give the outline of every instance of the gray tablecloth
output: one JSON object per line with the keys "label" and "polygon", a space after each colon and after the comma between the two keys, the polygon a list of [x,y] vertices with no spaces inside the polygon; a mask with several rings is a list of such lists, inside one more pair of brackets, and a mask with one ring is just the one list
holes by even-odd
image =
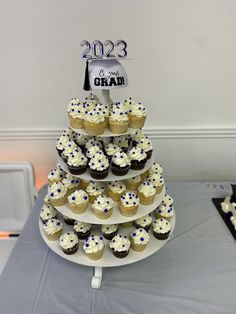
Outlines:
{"label": "gray tablecloth", "polygon": [[7,314],[35,314],[110,313],[114,314],[133,313],[139,314],[148,313],[152,314],[163,313],[200,313],[236,313],[235,299],[236,285],[236,258],[235,241],[211,202],[211,197],[223,197],[231,192],[229,185],[217,183],[169,183],[168,192],[174,197],[177,221],[173,239],[156,254],[140,262],[131,265],[115,268],[104,269],[102,286],[99,290],[95,290],[90,287],[93,268],[80,266],[67,261],[53,253],[44,243],[40,236],[38,228],[38,216],[46,191],[45,187],[41,192],[32,214],[29,218],[0,278],[0,314]]}

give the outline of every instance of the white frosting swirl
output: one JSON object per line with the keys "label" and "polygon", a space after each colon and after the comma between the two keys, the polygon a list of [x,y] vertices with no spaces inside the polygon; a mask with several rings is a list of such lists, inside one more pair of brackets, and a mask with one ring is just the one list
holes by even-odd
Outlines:
{"label": "white frosting swirl", "polygon": [[164,218],[160,218],[153,221],[153,228],[154,232],[162,234],[164,234],[170,231],[171,227],[170,223],[165,219]]}
{"label": "white frosting swirl", "polygon": [[63,179],[64,175],[64,171],[57,167],[57,168],[54,169],[50,171],[49,176],[48,174],[48,179],[52,181],[58,181]]}
{"label": "white frosting swirl", "polygon": [[102,250],[104,247],[103,237],[95,236],[92,235],[86,239],[84,243],[83,248],[86,253],[97,253],[97,252]]}
{"label": "white frosting swirl", "polygon": [[129,141],[127,136],[116,136],[118,137],[114,137],[113,142],[116,146],[117,145],[122,148],[128,148],[129,144]]}
{"label": "white frosting swirl", "polygon": [[77,187],[79,184],[79,179],[76,177],[70,174],[66,174],[66,175],[62,182],[65,186],[67,189],[71,189]]}
{"label": "white frosting swirl", "polygon": [[139,244],[146,245],[148,242],[150,238],[147,231],[146,230],[142,228],[139,228],[135,230],[131,233],[131,237],[133,241],[135,244]]}
{"label": "white frosting swirl", "polygon": [[68,141],[62,153],[63,156],[68,157],[69,157],[70,154],[77,149],[78,149],[78,148],[75,142],[70,140],[71,141]]}
{"label": "white frosting swirl", "polygon": [[77,232],[85,233],[90,230],[92,225],[91,224],[79,221],[75,221],[74,224],[74,230]]}
{"label": "white frosting swirl", "polygon": [[72,128],[66,128],[68,129],[64,130],[62,136],[64,135],[68,137],[69,137],[70,140],[74,140],[76,137],[76,132],[71,129]]}
{"label": "white frosting swirl", "polygon": [[105,151],[108,156],[112,156],[116,153],[120,151],[121,148],[119,146],[112,143],[110,143],[105,146]]}
{"label": "white frosting swirl", "polygon": [[63,227],[63,225],[61,221],[57,219],[53,218],[49,220],[43,225],[43,227],[44,229],[47,234],[52,235],[60,231]]}
{"label": "white frosting swirl", "polygon": [[87,165],[87,160],[88,162],[86,155],[85,157],[81,151],[73,151],[68,157],[67,164],[68,162],[68,165],[75,167],[83,166]]}
{"label": "white frosting swirl", "polygon": [[49,194],[50,193],[47,193],[44,199],[44,203],[46,204],[50,204],[51,200]]}
{"label": "white frosting swirl", "polygon": [[104,234],[111,234],[117,231],[119,227],[119,225],[117,224],[105,224],[107,225],[102,225],[101,229]]}
{"label": "white frosting swirl", "polygon": [[120,200],[122,204],[126,207],[136,206],[139,205],[140,200],[138,195],[132,192],[127,192],[122,195]]}
{"label": "white frosting swirl", "polygon": [[113,106],[113,107],[110,113],[109,120],[113,121],[124,122],[128,122],[128,115],[127,111],[124,107],[120,106]]}
{"label": "white frosting swirl", "polygon": [[76,143],[77,141],[78,145],[83,145],[81,146],[85,145],[85,144],[89,139],[91,137],[82,134],[80,133],[79,132],[76,136]]}
{"label": "white frosting swirl", "polygon": [[60,236],[59,243],[60,247],[64,249],[70,249],[74,247],[78,244],[79,241],[77,236],[74,232],[70,231],[65,233]]}
{"label": "white frosting swirl", "polygon": [[173,203],[173,199],[170,195],[166,194],[165,195],[163,201],[164,204],[171,206]]}
{"label": "white frosting swirl", "polygon": [[126,190],[126,188],[125,184],[120,181],[112,181],[114,182],[109,182],[108,185],[108,187],[112,192],[121,194],[122,193]]}
{"label": "white frosting swirl", "polygon": [[105,118],[104,119],[104,114],[102,114],[98,111],[94,110],[90,110],[86,112],[85,111],[84,119],[89,122],[94,123],[99,123],[104,122]]}
{"label": "white frosting swirl", "polygon": [[130,111],[135,104],[134,99],[133,101],[132,97],[127,98],[124,102],[124,106],[125,105],[128,111]]}
{"label": "white frosting swirl", "polygon": [[83,119],[84,117],[85,112],[85,108],[84,108],[82,103],[78,103],[78,104],[73,106],[69,106],[67,111],[72,118],[77,119],[75,118]]}
{"label": "white frosting swirl", "polygon": [[68,201],[70,204],[74,204],[78,205],[88,203],[89,199],[88,195],[85,191],[80,189],[81,190],[77,190],[68,196]]}
{"label": "white frosting swirl", "polygon": [[151,182],[147,181],[143,182],[138,188],[138,191],[144,195],[146,197],[152,196],[156,194],[156,188]]}
{"label": "white frosting swirl", "polygon": [[167,204],[162,203],[157,210],[157,213],[164,217],[169,218],[173,216],[174,212],[174,207],[170,205],[165,205]]}
{"label": "white frosting swirl", "polygon": [[106,117],[110,116],[109,115],[109,109],[107,105],[100,103],[99,102],[96,106],[96,111],[101,113]]}
{"label": "white frosting swirl", "polygon": [[91,181],[88,185],[86,189],[86,191],[89,195],[93,196],[97,196],[103,193],[104,191],[104,187],[98,182]]}
{"label": "white frosting swirl", "polygon": [[85,144],[86,151],[87,150],[88,150],[90,146],[96,145],[100,147],[102,150],[103,145],[102,142],[95,137],[90,137]]}
{"label": "white frosting swirl", "polygon": [[136,224],[142,227],[144,227],[149,226],[152,222],[153,219],[152,218],[151,214],[149,214],[147,215],[142,217],[136,220],[135,221]]}
{"label": "white frosting swirl", "polygon": [[138,129],[132,137],[132,139],[136,142],[137,142],[144,138],[145,136],[145,134],[143,130],[141,129],[139,129],[139,131]]}
{"label": "white frosting swirl", "polygon": [[109,245],[112,250],[119,252],[128,251],[130,247],[130,240],[125,236],[124,236],[117,234],[112,239]]}
{"label": "white frosting swirl", "polygon": [[67,189],[64,183],[60,182],[56,182],[54,183],[50,186],[49,187],[49,195],[51,199],[59,199],[63,198],[66,194],[67,193]]}
{"label": "white frosting swirl", "polygon": [[92,205],[92,207],[95,211],[96,210],[103,212],[107,212],[110,211],[113,207],[113,200],[111,198],[107,197],[104,195],[99,195],[95,200]]}
{"label": "white frosting swirl", "polygon": [[113,162],[116,166],[117,165],[122,168],[123,167],[125,167],[131,164],[130,160],[127,154],[122,151],[118,151],[120,152],[115,153],[112,158],[112,164]]}
{"label": "white frosting swirl", "polygon": [[164,179],[162,175],[158,173],[153,173],[155,174],[150,175],[147,177],[147,181],[151,182],[153,185],[157,187],[158,186],[163,186],[164,184]]}
{"label": "white frosting swirl", "polygon": [[50,204],[46,205],[47,204],[44,204],[40,212],[40,218],[43,220],[47,220],[51,219],[55,217],[57,213],[54,207]]}
{"label": "white frosting swirl", "polygon": [[148,152],[154,149],[153,148],[151,141],[147,138],[149,137],[145,137],[141,139],[140,139],[137,144],[137,146],[144,150],[146,152]]}
{"label": "white frosting swirl", "polygon": [[109,166],[109,161],[107,157],[103,154],[104,153],[100,151],[96,153],[95,154],[91,159],[89,163],[89,167],[94,170],[101,171],[102,171],[106,170]]}
{"label": "white frosting swirl", "polygon": [[133,148],[128,152],[128,156],[130,159],[131,160],[136,160],[140,161],[145,159],[147,156],[144,150],[143,150],[139,147],[135,147]]}
{"label": "white frosting swirl", "polygon": [[130,114],[134,116],[136,116],[141,117],[146,116],[146,108],[140,103],[133,105],[131,108]]}
{"label": "white frosting swirl", "polygon": [[156,173],[162,174],[163,172],[163,168],[157,163],[152,163],[154,164],[150,167],[148,171],[151,176],[153,174]]}
{"label": "white frosting swirl", "polygon": [[95,144],[94,144],[88,148],[86,152],[86,156],[89,158],[92,158],[95,154],[96,153],[100,151],[102,152],[99,146]]}

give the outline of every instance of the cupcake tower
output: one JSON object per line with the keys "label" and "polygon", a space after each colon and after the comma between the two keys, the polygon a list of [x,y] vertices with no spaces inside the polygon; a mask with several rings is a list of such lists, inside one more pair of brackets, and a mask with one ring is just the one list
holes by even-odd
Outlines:
{"label": "cupcake tower", "polygon": [[61,135],[56,144],[56,148],[59,158],[59,164],[48,174],[48,193],[45,197],[43,207],[40,213],[40,230],[43,238],[49,247],[59,255],[71,261],[84,265],[104,267],[120,266],[141,260],[159,250],[168,240],[175,226],[175,216],[172,197],[166,193],[162,167],[158,164],[153,162],[153,149],[151,141],[142,130],[146,119],[146,109],[144,105],[130,97],[126,100],[109,103],[100,101],[95,95],[91,94],[84,100],[72,98],[67,109],[70,126]]}

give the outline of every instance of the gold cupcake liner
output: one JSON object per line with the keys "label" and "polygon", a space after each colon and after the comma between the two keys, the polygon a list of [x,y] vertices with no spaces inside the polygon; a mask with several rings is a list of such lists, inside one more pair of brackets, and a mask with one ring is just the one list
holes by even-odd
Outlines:
{"label": "gold cupcake liner", "polygon": [[131,237],[130,236],[131,248],[135,251],[140,252],[144,250],[146,248],[147,244],[139,244],[135,243]]}
{"label": "gold cupcake liner", "polygon": [[129,125],[127,125],[131,128],[142,128],[144,125],[146,118],[146,116],[139,117],[137,116],[129,115]]}
{"label": "gold cupcake liner", "polygon": [[101,258],[103,256],[104,248],[103,249],[95,253],[92,253],[84,252],[86,256],[92,260],[97,260]]}
{"label": "gold cupcake liner", "polygon": [[127,122],[123,122],[113,121],[109,120],[109,127],[111,132],[115,134],[119,134],[126,133],[128,129],[128,120]]}
{"label": "gold cupcake liner", "polygon": [[84,121],[84,124],[85,130],[88,134],[89,135],[100,135],[104,133],[106,127],[106,123],[105,121],[97,123],[93,123],[88,121]]}

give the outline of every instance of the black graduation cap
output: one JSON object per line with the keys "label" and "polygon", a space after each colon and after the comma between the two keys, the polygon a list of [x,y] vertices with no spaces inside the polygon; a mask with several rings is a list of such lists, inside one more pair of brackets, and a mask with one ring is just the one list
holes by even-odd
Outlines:
{"label": "black graduation cap", "polygon": [[84,81],[84,85],[83,89],[86,91],[92,90],[91,89],[89,77],[89,59],[87,59],[86,62],[85,74]]}
{"label": "black graduation cap", "polygon": [[232,189],[233,193],[231,196],[231,199],[230,200],[232,204],[233,202],[236,203],[236,185],[231,184]]}

